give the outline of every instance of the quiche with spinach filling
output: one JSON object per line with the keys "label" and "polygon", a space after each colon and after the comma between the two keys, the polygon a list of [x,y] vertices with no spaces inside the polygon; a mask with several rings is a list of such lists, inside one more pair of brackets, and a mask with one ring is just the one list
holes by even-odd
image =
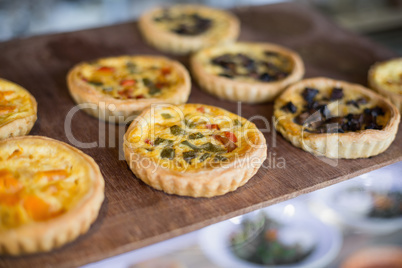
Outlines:
{"label": "quiche with spinach filling", "polygon": [[202,89],[220,98],[232,101],[240,101],[252,103],[257,103],[271,101],[287,86],[301,79],[304,74],[304,65],[299,55],[291,50],[273,44],[263,43],[233,43],[207,48],[202,50],[195,54],[191,59],[191,68],[194,76],[198,82]]}
{"label": "quiche with spinach filling", "polygon": [[58,141],[44,137],[37,136],[14,137],[0,142],[0,254],[18,255],[22,254],[49,251],[75,239],[81,234],[86,232],[97,216],[104,197],[104,181],[98,166],[91,157],[68,145]]}
{"label": "quiche with spinach filling", "polygon": [[239,33],[239,20],[232,14],[227,11],[220,10],[200,5],[183,4],[169,7],[158,7],[144,14],[139,20],[139,27],[144,37],[148,43],[160,50],[175,54],[187,54],[209,46],[236,40]]}
{"label": "quiche with spinach filling", "polygon": [[16,84],[0,78],[0,140],[10,137],[25,135],[29,133],[37,119],[37,103],[34,97],[25,89]]}
{"label": "quiche with spinach filling", "polygon": [[235,190],[247,182],[259,169],[266,157],[267,149],[265,138],[254,124],[239,116],[219,108],[201,104],[187,104],[176,106],[161,106],[152,108],[145,111],[132,122],[125,135],[124,151],[126,160],[136,176],[152,187],[170,194],[198,197],[209,197],[223,194]]}
{"label": "quiche with spinach filling", "polygon": [[325,78],[313,78],[301,81],[291,86],[275,101],[274,112],[277,130],[295,146],[314,154],[334,158],[365,158],[379,154],[385,151],[393,141],[398,130],[400,115],[396,107],[386,99],[370,90],[359,85]]}
{"label": "quiche with spinach filling", "polygon": [[152,104],[161,103],[181,104],[186,102],[190,93],[191,83],[189,75],[186,69],[179,62],[168,59],[164,57],[154,56],[121,56],[101,59],[90,62],[83,62],[74,67],[68,74],[68,84],[70,92],[74,100],[79,104],[89,103],[91,106],[86,108],[85,111],[94,116],[106,121],[115,122],[121,122],[132,116],[136,116]]}

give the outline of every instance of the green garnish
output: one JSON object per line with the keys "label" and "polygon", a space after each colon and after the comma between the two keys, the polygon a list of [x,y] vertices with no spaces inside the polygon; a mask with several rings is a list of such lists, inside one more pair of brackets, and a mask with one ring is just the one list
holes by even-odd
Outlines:
{"label": "green garnish", "polygon": [[176,136],[181,135],[185,135],[186,133],[187,132],[180,127],[176,125],[175,125],[171,127],[170,128],[171,134],[175,135]]}
{"label": "green garnish", "polygon": [[188,152],[183,152],[183,158],[186,162],[191,163],[191,160],[197,157],[197,152],[195,151],[186,151]]}
{"label": "green garnish", "polygon": [[214,157],[214,161],[226,161],[229,159],[226,157],[221,155],[217,155]]}
{"label": "green garnish", "polygon": [[173,117],[173,116],[167,113],[162,113],[161,116],[165,119],[169,119]]}
{"label": "green garnish", "polygon": [[167,158],[171,160],[174,159],[175,155],[175,150],[172,148],[164,148],[161,152],[160,156],[163,158]]}
{"label": "green garnish", "polygon": [[210,142],[203,144],[199,146],[199,148],[209,152],[217,153],[220,152],[225,152],[227,151],[223,148],[219,146],[215,145]]}
{"label": "green garnish", "polygon": [[204,137],[205,136],[201,133],[199,132],[195,132],[197,133],[193,133],[188,136],[189,139],[199,139]]}
{"label": "green garnish", "polygon": [[212,155],[209,153],[205,153],[199,158],[199,162],[203,162],[204,161]]}
{"label": "green garnish", "polygon": [[145,86],[149,86],[149,85],[153,84],[151,80],[147,78],[143,78],[142,80]]}
{"label": "green garnish", "polygon": [[131,63],[130,61],[126,63],[126,66],[130,73],[132,74],[136,72],[136,66],[132,61]]}
{"label": "green garnish", "polygon": [[150,79],[146,78],[145,78],[142,80],[145,86],[148,87],[149,91],[150,96],[151,95],[154,95],[158,93],[160,93],[161,90],[157,87],[156,86]]}
{"label": "green garnish", "polygon": [[102,82],[94,81],[88,81],[88,83],[94,86],[101,86],[104,84]]}
{"label": "green garnish", "polygon": [[161,89],[158,88],[154,85],[150,86],[149,87],[149,93],[150,95],[154,95],[161,92]]}
{"label": "green garnish", "polygon": [[190,120],[184,119],[184,123],[187,127],[192,129],[193,128],[196,126],[196,123],[192,122],[188,121]]}
{"label": "green garnish", "polygon": [[154,142],[154,145],[157,146],[161,144],[166,142],[167,143],[167,147],[168,146],[172,145],[174,141],[172,140],[162,138],[158,137],[157,137]]}
{"label": "green garnish", "polygon": [[198,151],[201,149],[199,148],[195,145],[186,140],[184,141],[183,141],[180,143],[189,147],[194,150]]}
{"label": "green garnish", "polygon": [[233,121],[234,125],[242,126],[241,122],[237,119],[234,119]]}

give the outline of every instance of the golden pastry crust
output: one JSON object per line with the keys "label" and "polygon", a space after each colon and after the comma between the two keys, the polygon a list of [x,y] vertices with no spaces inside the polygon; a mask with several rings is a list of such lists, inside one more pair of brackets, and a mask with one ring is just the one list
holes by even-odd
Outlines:
{"label": "golden pastry crust", "polygon": [[372,66],[369,71],[368,80],[370,88],[375,90],[382,95],[386,97],[402,112],[402,58],[398,58],[378,63]]}
{"label": "golden pastry crust", "polygon": [[73,240],[87,231],[96,218],[104,198],[104,181],[98,166],[93,159],[79,150],[59,141],[44,137],[36,136],[27,136],[7,139],[0,142],[0,254],[17,255],[49,251]]}
{"label": "golden pastry crust", "polygon": [[69,72],[67,80],[70,93],[76,103],[90,105],[84,111],[105,121],[114,122],[125,122],[131,119],[153,104],[163,103],[180,104],[186,102],[190,93],[191,87],[191,81],[188,72],[182,64],[164,57],[156,56],[119,56],[121,57],[102,58],[90,63],[84,62],[77,65]]}
{"label": "golden pastry crust", "polygon": [[[233,43],[207,48],[202,50],[191,57],[191,65],[192,73],[202,89],[222,99],[233,101],[241,101],[251,103],[259,103],[268,101],[272,101],[275,97],[289,85],[301,79],[304,74],[304,66],[302,60],[298,54],[290,50],[277,45],[266,43]],[[229,78],[222,75],[227,75],[225,68],[212,64],[211,60],[224,55],[237,55],[245,55],[251,59],[255,68],[251,72],[248,68],[247,63],[243,63],[242,69],[240,69],[241,74]],[[272,77],[268,74],[270,67],[262,67],[263,64],[269,65],[272,64],[277,65],[282,68],[286,72],[279,71],[276,78]],[[265,82],[264,79],[269,80]]]}
{"label": "golden pastry crust", "polygon": [[[393,141],[398,130],[400,115],[396,107],[386,99],[370,90],[359,85],[325,78],[313,78],[303,80],[291,86],[275,101],[274,110],[274,115],[276,119],[276,129],[295,146],[316,155],[332,158],[365,158],[379,154],[385,151]],[[301,124],[296,123],[308,105],[302,95],[308,88],[319,91],[311,104],[323,102],[327,108],[321,106],[317,111]],[[334,94],[341,98],[331,97],[335,88],[344,90],[342,94]],[[369,123],[365,118],[365,112],[369,117],[376,113],[374,122]],[[318,124],[316,130],[312,127],[315,122],[334,123],[335,125]],[[290,101],[295,107],[296,112],[292,113],[288,109]],[[324,118],[323,111],[330,112]],[[326,121],[321,121],[323,117]],[[325,130],[323,134],[320,130]]]}
{"label": "golden pastry crust", "polygon": [[20,136],[28,134],[32,128],[37,119],[37,103],[35,99],[27,90],[16,84],[0,78],[0,140],[11,137]]}
{"label": "golden pastry crust", "polygon": [[140,179],[152,187],[170,194],[197,197],[209,197],[226,194],[245,184],[258,170],[266,158],[267,152],[266,142],[264,137],[254,124],[241,117],[219,108],[201,104],[186,104],[182,105],[165,107],[161,106],[146,110],[132,122],[124,137],[124,150],[126,160],[134,174]]}
{"label": "golden pastry crust", "polygon": [[[200,5],[182,4],[166,8],[158,7],[142,15],[139,20],[139,28],[143,36],[147,42],[159,50],[170,53],[181,55],[191,53],[208,46],[230,42],[236,40],[239,34],[240,24],[238,18],[227,11],[219,10]],[[183,23],[189,23],[192,25],[197,22],[200,27],[190,28],[195,31],[185,34],[178,34],[179,30],[173,31],[173,29]],[[178,18],[181,14],[190,15],[183,21],[176,19],[163,20],[167,13],[169,17]],[[193,14],[197,14],[198,22],[194,20]]]}

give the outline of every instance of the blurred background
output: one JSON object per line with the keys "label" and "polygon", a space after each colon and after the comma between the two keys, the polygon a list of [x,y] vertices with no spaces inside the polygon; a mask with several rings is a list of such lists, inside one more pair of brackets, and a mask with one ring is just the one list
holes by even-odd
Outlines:
{"label": "blurred background", "polygon": [[[5,41],[10,39],[42,34],[71,31],[120,23],[134,20],[144,11],[158,4],[167,5],[175,3],[195,3],[204,4],[221,8],[232,8],[242,6],[267,4],[281,2],[286,0],[194,0],[190,1],[178,0],[62,0],[0,0],[0,41]],[[386,46],[402,55],[402,0],[295,0],[293,1],[312,5],[344,27],[364,35]]]}

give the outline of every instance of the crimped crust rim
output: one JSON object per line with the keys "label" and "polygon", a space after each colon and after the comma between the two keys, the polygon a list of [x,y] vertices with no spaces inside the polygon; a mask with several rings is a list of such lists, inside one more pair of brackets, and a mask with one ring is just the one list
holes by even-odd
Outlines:
{"label": "crimped crust rim", "polygon": [[[89,114],[105,121],[114,122],[112,118],[116,117],[123,116],[125,119],[130,116],[139,114],[145,109],[155,103],[165,103],[178,104],[185,103],[190,95],[191,87],[191,81],[189,73],[183,65],[177,61],[162,56],[142,55],[125,55],[123,56],[100,58],[96,60],[104,60],[114,58],[147,58],[159,61],[165,61],[172,65],[175,70],[183,77],[184,82],[181,86],[176,88],[176,94],[172,94],[169,98],[161,98],[135,99],[121,100],[108,96],[97,91],[97,90],[80,79],[77,74],[85,62],[77,63],[69,72],[67,76],[67,82],[70,94],[77,104],[84,104],[88,103],[96,105],[97,109],[83,109]],[[98,103],[103,102],[105,105],[101,107]],[[111,104],[114,108],[111,109]]]}
{"label": "crimped crust rim", "polygon": [[[190,59],[191,71],[202,89],[222,99],[233,101],[242,101],[252,103],[258,103],[271,101],[282,91],[289,85],[298,81],[303,77],[305,71],[303,62],[300,56],[292,50],[275,44],[267,43],[245,42],[236,42],[238,43],[227,44],[206,48],[194,54]],[[232,46],[261,46],[287,56],[293,61],[294,66],[291,74],[284,79],[277,81],[266,83],[257,81],[247,82],[234,80],[206,72],[203,66],[199,62],[198,58],[212,50],[217,49],[223,49]]]}
{"label": "crimped crust rim", "polygon": [[[398,130],[400,119],[400,114],[397,108],[390,101],[374,92],[360,85],[338,80],[322,77],[306,79],[294,84],[285,90],[282,94],[276,101],[274,107],[274,115],[277,121],[276,128],[283,136],[295,146],[314,154],[321,155],[331,158],[345,158],[349,159],[370,157],[381,153],[387,149],[394,139]],[[328,133],[322,134],[308,133],[308,136],[304,136],[302,131],[300,134],[294,134],[287,130],[278,118],[276,111],[280,110],[279,101],[292,94],[299,89],[312,84],[322,84],[322,83],[334,86],[340,86],[343,88],[352,88],[358,92],[376,99],[379,102],[384,104],[390,112],[390,118],[385,127],[381,130],[376,130],[370,129],[358,132],[351,132],[334,134]],[[333,146],[325,144],[323,142],[334,139],[338,136],[338,142],[332,142]],[[294,122],[290,122],[291,126],[296,125]],[[325,149],[325,152],[321,151]]]}
{"label": "crimped crust rim", "polygon": [[0,81],[12,84],[16,86],[25,91],[29,98],[33,109],[32,114],[22,118],[18,118],[0,127],[0,141],[7,138],[27,135],[33,127],[37,119],[37,102],[33,95],[27,90],[21,86],[13,82],[0,78]]}
{"label": "crimped crust rim", "polygon": [[164,7],[159,6],[152,9],[143,14],[139,19],[138,26],[142,35],[147,42],[156,48],[163,51],[179,55],[182,55],[194,52],[204,47],[212,45],[216,43],[221,43],[230,42],[236,40],[240,31],[240,21],[235,15],[228,11],[213,8],[206,6],[194,4],[182,4],[181,6],[198,8],[196,9],[212,10],[220,12],[228,19],[229,25],[227,31],[222,34],[220,40],[215,42],[211,41],[209,35],[189,36],[182,36],[162,30],[153,23],[152,16],[154,12]]}
{"label": "crimped crust rim", "polygon": [[[131,123],[124,136],[124,152],[126,160],[130,168],[136,176],[144,182],[152,187],[170,194],[174,194],[183,196],[200,197],[211,197],[225,194],[235,190],[246,183],[258,170],[266,158],[267,152],[266,140],[262,133],[258,130],[258,138],[263,146],[259,148],[251,148],[244,154],[237,158],[239,162],[246,158],[257,157],[260,161],[261,165],[251,169],[247,167],[236,168],[236,160],[226,164],[222,167],[204,169],[187,172],[182,172],[159,166],[150,158],[141,154],[136,153],[128,145],[127,136],[136,125],[140,118],[149,113],[150,109],[147,109],[137,118]],[[142,168],[138,163],[145,161],[147,168]],[[140,159],[142,161],[135,161],[131,159],[133,155]]]}
{"label": "crimped crust rim", "polygon": [[402,112],[402,95],[388,90],[384,89],[380,83],[377,83],[375,77],[376,77],[376,73],[380,67],[381,68],[384,65],[394,61],[399,62],[402,64],[402,58],[395,58],[397,59],[392,59],[387,61],[379,62],[376,63],[370,67],[368,74],[368,81],[369,87],[376,91],[380,94],[388,98],[392,103],[396,105],[400,112]]}
{"label": "crimped crust rim", "polygon": [[0,142],[0,144],[13,141],[24,140],[32,140],[36,142],[44,142],[48,144],[53,144],[57,147],[67,147],[72,153],[77,154],[85,160],[91,167],[92,174],[94,178],[93,185],[89,192],[80,200],[74,208],[59,216],[45,222],[39,222],[21,226],[17,228],[8,230],[0,235],[0,255],[19,255],[50,251],[76,239],[80,235],[87,232],[91,225],[97,217],[104,198],[104,180],[99,168],[93,158],[79,150],[63,142],[41,136],[23,136],[6,139]]}

